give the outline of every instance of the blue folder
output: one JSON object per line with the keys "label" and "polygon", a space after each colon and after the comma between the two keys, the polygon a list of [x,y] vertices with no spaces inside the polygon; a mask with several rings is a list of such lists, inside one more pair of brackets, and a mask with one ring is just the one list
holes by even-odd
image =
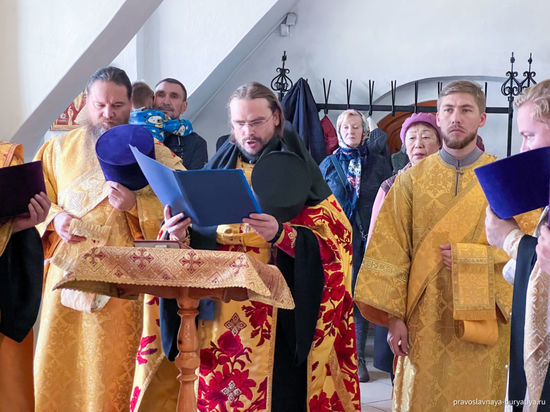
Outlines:
{"label": "blue folder", "polygon": [[135,147],[129,146],[152,189],[163,205],[170,205],[173,215],[183,212],[187,216],[191,217],[192,223],[202,226],[239,223],[251,213],[262,213],[259,205],[246,179],[242,170],[234,169],[176,171],[141,153]]}

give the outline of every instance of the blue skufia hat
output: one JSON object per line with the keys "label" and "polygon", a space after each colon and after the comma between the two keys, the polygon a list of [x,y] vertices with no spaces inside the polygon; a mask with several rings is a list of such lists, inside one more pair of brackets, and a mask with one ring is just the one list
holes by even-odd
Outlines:
{"label": "blue skufia hat", "polygon": [[131,190],[138,190],[146,186],[148,183],[133,155],[130,150],[129,145],[135,146],[140,152],[155,160],[154,147],[154,139],[150,132],[141,126],[133,125],[121,125],[112,128],[103,133],[96,143],[96,153],[101,167],[106,180],[118,182]]}
{"label": "blue skufia hat", "polygon": [[492,209],[499,218],[506,219],[525,212],[546,206],[549,202],[550,164],[550,147],[544,147],[515,155],[475,169],[476,174],[489,203]]}

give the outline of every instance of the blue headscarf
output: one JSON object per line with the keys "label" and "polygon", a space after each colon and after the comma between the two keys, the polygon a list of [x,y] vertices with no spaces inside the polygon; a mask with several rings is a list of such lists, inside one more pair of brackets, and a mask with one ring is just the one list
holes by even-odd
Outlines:
{"label": "blue headscarf", "polygon": [[[354,210],[359,196],[361,180],[362,159],[366,157],[367,153],[367,146],[365,143],[368,137],[368,128],[366,120],[362,114],[355,110],[348,110],[339,115],[338,122],[337,121],[338,149],[333,153],[346,173],[346,177],[353,188],[353,197],[350,203],[352,212]],[[348,115],[355,115],[361,117],[364,136],[359,146],[355,148],[348,146],[345,142],[340,131],[341,124]]]}

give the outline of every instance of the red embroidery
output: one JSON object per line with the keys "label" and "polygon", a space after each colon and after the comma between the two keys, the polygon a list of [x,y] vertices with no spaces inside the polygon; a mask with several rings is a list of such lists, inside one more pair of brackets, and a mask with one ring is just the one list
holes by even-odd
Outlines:
{"label": "red embroidery", "polygon": [[243,329],[247,326],[246,323],[242,322],[237,313],[234,313],[231,319],[224,324],[225,327],[231,331],[233,335],[238,335],[239,331]]}
{"label": "red embroidery", "polygon": [[187,269],[190,274],[191,274],[199,269],[204,263],[204,262],[200,260],[200,259],[196,253],[192,251],[190,251],[187,257],[185,257],[181,258],[179,262]]}
{"label": "red embroidery", "polygon": [[[253,401],[248,411],[266,409],[267,377],[259,386],[255,380],[249,378],[250,357],[251,349],[243,346],[239,334],[234,335],[230,330],[219,336],[217,343],[211,342],[211,348],[201,350],[200,356],[201,362],[200,369],[198,410],[203,411],[229,411],[228,405],[235,412],[241,410],[244,406],[241,395],[250,401],[254,397],[251,388],[258,388],[258,396]],[[222,365],[221,371],[214,371],[218,365]]]}
{"label": "red embroidery", "polygon": [[96,261],[100,260],[106,256],[101,252],[97,253],[97,248],[93,248],[88,252],[83,255],[84,260],[85,259],[89,259],[90,260],[92,264],[96,264]]}
{"label": "red embroidery", "polygon": [[229,365],[225,364],[220,372],[215,372],[207,385],[201,377],[199,385],[199,391],[204,393],[199,396],[198,409],[202,411],[214,411],[212,410],[228,411],[227,404],[236,412],[240,410],[244,407],[244,403],[239,398],[244,395],[250,401],[253,395],[251,389],[256,386],[256,382],[248,377],[249,373],[248,369],[243,371],[236,369],[231,370]]}
{"label": "red embroidery", "polygon": [[[321,258],[325,272],[325,286],[322,292],[320,310],[322,317],[318,323],[313,340],[313,348],[319,347],[326,338],[333,337],[335,349],[341,370],[347,377],[344,381],[347,391],[352,394],[354,405],[359,409],[360,396],[358,388],[356,352],[355,345],[355,327],[352,316],[353,310],[353,302],[350,292],[346,290],[341,252],[351,255],[352,251],[351,233],[343,222],[334,218],[329,212],[322,209],[318,210],[312,210],[307,208],[291,223],[312,227],[326,226],[332,234],[331,238],[321,239],[318,235]],[[311,398],[309,404],[311,411],[343,411],[343,407],[336,393],[330,397],[322,391]],[[312,381],[318,374],[319,366],[323,366],[327,377],[331,375],[330,367],[317,364],[312,367]]]}
{"label": "red embroidery", "polygon": [[284,235],[280,242],[276,246],[290,256],[295,257],[295,241],[297,234],[296,229],[289,225],[283,225]]}
{"label": "red embroidery", "polygon": [[136,406],[138,401],[141,390],[137,385],[134,389],[132,397],[130,404],[130,409],[129,407],[130,412],[134,412]]}
{"label": "red embroidery", "polygon": [[260,335],[260,340],[256,346],[261,346],[265,341],[271,339],[271,325],[269,321],[272,317],[273,313],[273,307],[259,302],[250,301],[251,306],[242,306],[242,309],[249,320],[250,325],[254,328],[249,337],[253,338]]}
{"label": "red embroidery", "polygon": [[[242,320],[234,316],[225,325],[229,330],[210,344],[209,348],[201,350],[201,358],[198,401],[198,409],[202,411],[254,411],[267,409],[267,391],[271,383],[266,376],[259,377],[251,366],[254,345],[253,341],[257,340],[257,346],[264,345],[272,339],[273,307],[261,303],[248,301],[241,306],[246,322],[252,329],[243,334],[237,326]],[[343,267],[344,263],[349,266],[352,249],[349,227],[340,213],[332,214],[327,209],[306,207],[299,216],[289,223],[312,228],[317,237],[325,278],[318,321],[313,340],[312,353],[318,353],[320,346],[333,345],[338,359],[339,372],[344,376],[343,383],[351,396],[354,410],[360,410],[360,401],[355,344],[355,328],[353,320],[353,302],[349,289],[351,267]],[[311,411],[345,411],[337,392],[325,393],[321,387],[308,395],[308,406]],[[314,385],[325,379],[338,379],[319,353],[311,368],[310,375]],[[293,249],[292,240],[287,230],[296,231],[289,225],[285,225],[285,235],[278,248],[288,253],[286,249]],[[256,249],[240,245],[221,245],[220,250],[250,251]],[[340,211],[340,207],[332,201],[333,206]],[[245,341],[241,341],[240,333]]]}
{"label": "red embroidery", "polygon": [[153,257],[149,254],[145,254],[147,253],[145,249],[143,248],[139,248],[131,255],[130,260],[134,262],[134,263],[138,262],[137,266],[139,267],[137,268],[143,269],[146,267],[146,263],[150,263],[153,259]]}
{"label": "red embroidery", "polygon": [[136,358],[138,364],[140,365],[148,362],[149,361],[142,356],[147,356],[155,353],[159,350],[156,348],[145,349],[147,346],[156,340],[156,335],[148,336],[141,338],[139,347]]}
{"label": "red embroidery", "polygon": [[148,305],[159,305],[159,297],[154,297],[145,303]]}
{"label": "red embroidery", "polygon": [[245,261],[245,257],[243,256],[239,256],[236,262],[231,265],[231,268],[235,269],[234,273],[236,274],[241,270],[239,269],[247,268],[250,266],[248,264],[243,261]]}
{"label": "red embroidery", "polygon": [[318,395],[313,396],[309,402],[310,412],[345,412],[340,400],[336,392],[329,398],[325,392],[322,392]]}

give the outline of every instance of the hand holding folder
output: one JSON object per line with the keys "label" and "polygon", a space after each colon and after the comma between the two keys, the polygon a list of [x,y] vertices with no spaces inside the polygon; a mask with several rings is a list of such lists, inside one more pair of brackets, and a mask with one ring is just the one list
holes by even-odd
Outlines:
{"label": "hand holding folder", "polygon": [[251,213],[262,213],[259,205],[246,179],[242,170],[234,169],[206,170],[178,171],[171,169],[157,161],[148,157],[140,152],[134,147],[130,146],[132,152],[151,187],[163,205],[170,205],[173,216],[182,212],[187,216],[191,217],[192,222],[200,226],[208,226],[224,224],[239,223]]}
{"label": "hand holding folder", "polygon": [[28,212],[28,206],[30,201],[33,197],[41,192],[46,193],[41,161],[36,161],[19,165],[0,168],[0,197],[2,200],[0,203],[0,218],[5,217],[13,217]]}

